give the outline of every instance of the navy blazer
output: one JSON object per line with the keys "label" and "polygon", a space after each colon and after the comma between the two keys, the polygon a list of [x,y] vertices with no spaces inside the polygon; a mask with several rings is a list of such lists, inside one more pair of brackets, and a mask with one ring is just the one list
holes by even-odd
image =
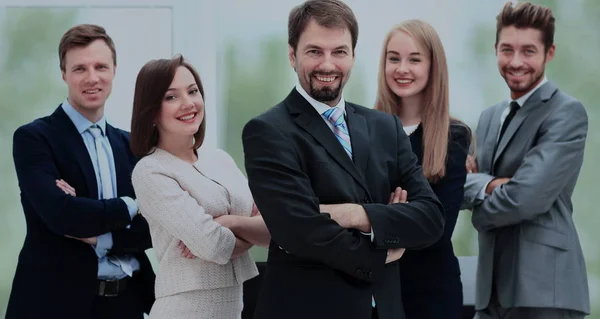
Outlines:
{"label": "navy blazer", "polygon": [[[126,203],[120,199],[98,200],[97,183],[92,163],[82,138],[75,126],[60,105],[52,115],[37,119],[16,129],[13,138],[13,155],[27,230],[23,247],[20,253],[7,311],[6,318],[85,318],[90,316],[97,287],[98,258],[90,245],[67,237],[88,238],[111,232],[113,236],[113,247],[109,254],[119,255],[132,254],[140,261],[140,274],[135,276],[149,312],[154,299],[154,272],[144,251],[152,246],[148,225],[144,218],[138,214],[131,220]],[[136,161],[129,148],[129,133],[106,124],[106,131],[114,156],[118,197],[135,197],[131,181],[131,174]],[[56,179],[63,179],[76,189],[76,198],[66,194],[56,186]]]}

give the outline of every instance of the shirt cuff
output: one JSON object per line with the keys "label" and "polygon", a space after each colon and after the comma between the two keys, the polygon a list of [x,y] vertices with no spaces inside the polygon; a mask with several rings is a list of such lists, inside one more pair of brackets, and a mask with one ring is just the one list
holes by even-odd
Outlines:
{"label": "shirt cuff", "polygon": [[113,246],[113,242],[112,233],[109,232],[101,235],[97,236],[97,243],[95,247],[94,248],[97,256],[100,258],[104,257]]}
{"label": "shirt cuff", "polygon": [[138,206],[136,201],[129,197],[121,197],[121,198],[125,203],[127,206],[130,216],[131,220],[137,214],[138,210]]}
{"label": "shirt cuff", "polygon": [[362,232],[360,233],[364,235],[370,236],[371,242],[375,241],[374,240],[374,232],[372,226],[371,229],[370,233],[366,233]]}
{"label": "shirt cuff", "polygon": [[477,196],[477,199],[481,200],[485,200],[489,195],[485,192],[488,186],[491,181],[485,184],[480,191]]}

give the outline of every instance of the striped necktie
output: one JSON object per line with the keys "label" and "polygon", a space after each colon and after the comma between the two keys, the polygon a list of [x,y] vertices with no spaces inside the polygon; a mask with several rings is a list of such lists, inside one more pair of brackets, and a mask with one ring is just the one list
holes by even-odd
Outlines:
{"label": "striped necktie", "polygon": [[324,112],[323,115],[333,126],[333,131],[336,137],[350,158],[352,159],[352,148],[348,131],[345,120],[343,114],[343,109],[335,107],[331,107],[331,108]]}

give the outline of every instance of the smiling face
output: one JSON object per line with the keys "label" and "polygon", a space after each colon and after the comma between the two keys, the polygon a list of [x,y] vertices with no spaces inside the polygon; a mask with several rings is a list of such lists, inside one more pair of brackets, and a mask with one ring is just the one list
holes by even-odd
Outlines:
{"label": "smiling face", "polygon": [[111,50],[104,40],[95,40],[88,45],[83,47],[76,47],[69,50],[65,56],[65,68],[62,74],[63,79],[68,87],[68,96],[70,104],[83,115],[94,123],[102,117],[105,103],[112,90],[112,84],[115,73],[116,67],[114,63]]}
{"label": "smiling face", "polygon": [[204,101],[194,77],[192,73],[184,66],[179,66],[176,72],[172,82],[164,96],[161,107],[160,113],[156,123],[159,133],[160,139],[170,140],[173,137],[191,137],[197,132],[204,117]]}
{"label": "smiling face", "polygon": [[424,48],[405,32],[397,31],[392,36],[387,44],[386,53],[385,71],[386,83],[394,94],[403,99],[414,98],[420,97],[428,84],[431,62]]}
{"label": "smiling face", "polygon": [[498,41],[496,46],[497,64],[501,75],[505,80],[511,91],[511,98],[516,99],[524,95],[535,87],[543,79],[545,68],[545,64],[553,59],[555,48],[553,44],[546,52],[542,40],[542,31],[532,28],[523,28],[519,29],[514,26],[509,26],[502,29],[499,34]]}
{"label": "smiling face", "polygon": [[313,18],[307,25],[298,42],[297,49],[289,48],[289,57],[291,65],[296,71],[301,87],[316,100],[334,106],[339,102],[343,88],[348,80],[354,61],[354,55],[352,49],[352,38],[349,30],[342,28],[327,28],[319,25]]}

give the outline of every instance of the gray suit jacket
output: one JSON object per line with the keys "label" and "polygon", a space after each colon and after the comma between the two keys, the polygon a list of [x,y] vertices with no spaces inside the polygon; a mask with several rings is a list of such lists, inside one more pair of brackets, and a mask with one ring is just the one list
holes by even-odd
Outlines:
{"label": "gray suit jacket", "polygon": [[[464,208],[472,209],[472,223],[479,233],[479,250],[475,309],[480,310],[487,307],[491,296],[493,276],[500,305],[505,308],[518,307],[544,307],[570,309],[590,313],[590,306],[585,261],[572,217],[573,208],[571,198],[582,165],[588,125],[586,110],[579,101],[561,91],[552,82],[547,82],[531,95],[508,126],[494,158],[493,153],[500,127],[500,117],[508,102],[504,101],[485,110],[481,115],[476,132],[478,149],[476,154],[479,173],[468,174],[465,189]],[[486,184],[495,177],[509,177],[511,181],[497,188],[482,201],[477,195]]]}

